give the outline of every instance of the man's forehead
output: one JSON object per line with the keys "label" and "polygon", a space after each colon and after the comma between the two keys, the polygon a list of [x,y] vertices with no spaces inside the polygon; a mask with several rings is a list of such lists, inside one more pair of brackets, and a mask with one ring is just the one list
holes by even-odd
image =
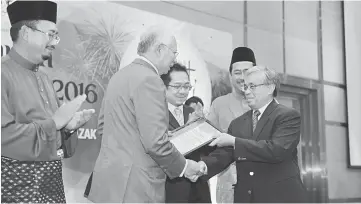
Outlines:
{"label": "man's forehead", "polygon": [[244,77],[245,83],[254,83],[252,84],[259,83],[263,83],[263,82],[265,79],[265,75],[261,72],[253,72],[248,74]]}
{"label": "man's forehead", "polygon": [[50,21],[44,20],[39,20],[37,24],[37,28],[43,30],[43,31],[47,31],[58,32],[58,30],[56,24]]}
{"label": "man's forehead", "polygon": [[189,78],[188,76],[185,72],[181,71],[174,71],[170,73],[171,77],[171,81],[174,82],[178,82],[176,81],[183,82],[189,82]]}
{"label": "man's forehead", "polygon": [[249,69],[249,68],[253,67],[253,63],[252,62],[244,61],[240,61],[242,62],[237,62],[232,65],[234,71],[240,71],[245,69]]}

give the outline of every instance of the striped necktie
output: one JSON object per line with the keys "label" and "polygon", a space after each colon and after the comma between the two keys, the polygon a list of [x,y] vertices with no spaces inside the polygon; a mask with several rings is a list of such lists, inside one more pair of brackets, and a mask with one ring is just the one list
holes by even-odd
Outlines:
{"label": "striped necktie", "polygon": [[260,115],[260,111],[259,110],[255,110],[253,113],[253,118],[252,116],[253,122],[253,133],[255,131],[258,121],[258,116]]}
{"label": "striped necktie", "polygon": [[184,125],[183,117],[182,116],[182,112],[180,108],[178,107],[174,109],[174,115],[177,120],[179,125],[181,126]]}

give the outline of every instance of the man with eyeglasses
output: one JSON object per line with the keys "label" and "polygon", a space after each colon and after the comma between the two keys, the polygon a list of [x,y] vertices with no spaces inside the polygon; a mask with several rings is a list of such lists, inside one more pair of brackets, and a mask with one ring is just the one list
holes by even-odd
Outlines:
{"label": "man with eyeglasses", "polygon": [[165,203],[165,188],[166,178],[175,179],[183,176],[190,179],[202,172],[200,164],[183,156],[169,140],[168,131],[169,119],[165,87],[160,75],[166,74],[175,62],[177,55],[177,42],[173,34],[158,26],[151,26],[140,37],[137,49],[138,58],[112,76],[110,80],[103,100],[102,107],[104,113],[102,130],[103,134],[100,151],[86,189],[85,195],[90,201],[98,203]]}
{"label": "man with eyeglasses", "polygon": [[[175,129],[202,116],[202,109],[198,109],[196,110],[191,107],[184,104],[188,97],[189,92],[192,88],[190,81],[189,74],[185,66],[178,63],[175,63],[170,69],[168,73],[161,75],[163,82],[166,87],[166,96],[168,104],[169,116],[169,126],[168,128],[170,131]],[[166,203],[211,203],[209,188],[207,181],[198,180],[193,182],[185,178],[180,178],[171,179],[168,178],[166,182]],[[185,158],[197,161],[199,161],[202,155],[208,155],[213,148],[206,146],[193,152]]]}
{"label": "man with eyeglasses", "polygon": [[210,145],[219,147],[207,157],[201,158],[206,163],[208,176],[212,176],[221,171],[234,161],[236,161],[237,173],[237,184],[234,191],[234,203],[302,203],[307,202],[307,194],[301,179],[297,156],[297,146],[300,140],[300,134],[301,118],[300,113],[296,110],[277,103],[274,98],[277,96],[280,84],[280,77],[275,71],[266,67],[256,66],[249,69],[245,75],[245,82],[243,89],[247,103],[250,106],[251,110],[232,121],[228,129],[228,133],[222,133],[217,135]]}
{"label": "man with eyeglasses", "polygon": [[77,142],[76,129],[85,124],[93,114],[94,110],[86,110],[77,112],[86,98],[85,94],[60,107],[52,82],[44,72],[44,68],[39,65],[48,59],[60,40],[57,34],[56,23],[57,6],[55,2],[45,1],[16,1],[7,7],[7,9],[11,24],[10,34],[14,45],[7,56],[2,57],[1,68],[1,154],[1,200],[5,203],[66,203],[62,175],[62,158],[69,158],[74,154]]}

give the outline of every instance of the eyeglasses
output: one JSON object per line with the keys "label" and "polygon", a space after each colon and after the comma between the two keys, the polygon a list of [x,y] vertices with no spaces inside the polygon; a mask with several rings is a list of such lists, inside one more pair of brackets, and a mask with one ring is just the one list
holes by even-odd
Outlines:
{"label": "eyeglasses", "polygon": [[167,85],[173,88],[178,91],[180,91],[182,89],[187,90],[185,91],[190,91],[192,88],[192,86],[190,85]]}
{"label": "eyeglasses", "polygon": [[244,84],[242,88],[242,91],[248,91],[246,90],[250,89],[250,91],[254,91],[257,87],[265,85],[269,85],[267,84],[256,84],[258,85],[252,84],[248,85]]}
{"label": "eyeglasses", "polygon": [[173,50],[166,45],[165,44],[161,44],[163,45],[169,49],[174,55],[176,57],[177,57],[179,53],[178,52]]}
{"label": "eyeglasses", "polygon": [[49,38],[49,39],[54,40],[57,45],[60,41],[60,38],[57,34],[45,32],[35,28],[28,26],[27,27],[29,28],[42,33],[47,35]]}

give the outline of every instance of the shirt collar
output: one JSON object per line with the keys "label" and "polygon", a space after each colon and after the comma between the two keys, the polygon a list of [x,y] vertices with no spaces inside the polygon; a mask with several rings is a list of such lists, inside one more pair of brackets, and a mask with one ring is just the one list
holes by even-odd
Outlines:
{"label": "shirt collar", "polygon": [[148,63],[154,68],[158,75],[159,75],[159,71],[158,70],[153,63],[148,60],[148,59],[143,56],[139,56],[139,58],[147,62]]}
{"label": "shirt collar", "polygon": [[177,107],[172,104],[168,102],[168,110],[172,113],[174,113],[174,111],[176,108],[180,108],[180,109],[183,114],[183,105]]}
{"label": "shirt collar", "polygon": [[[262,118],[261,117],[265,110],[273,100],[270,101],[262,107],[257,110],[260,112],[260,116],[259,114],[258,118]],[[253,114],[254,112],[256,110],[253,110]]]}
{"label": "shirt collar", "polygon": [[23,57],[18,53],[16,51],[14,48],[12,48],[9,53],[8,56],[18,64],[22,67],[33,71],[38,71],[38,65],[31,62]]}

